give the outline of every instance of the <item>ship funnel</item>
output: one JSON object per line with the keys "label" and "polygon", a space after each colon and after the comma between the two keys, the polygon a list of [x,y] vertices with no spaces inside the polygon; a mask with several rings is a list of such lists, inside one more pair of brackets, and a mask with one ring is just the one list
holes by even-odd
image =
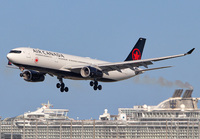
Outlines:
{"label": "ship funnel", "polygon": [[181,97],[183,90],[184,89],[179,89],[175,90],[175,91],[172,97],[172,98],[179,97]]}
{"label": "ship funnel", "polygon": [[186,90],[183,95],[182,98],[191,98],[192,96],[192,94],[193,90]]}

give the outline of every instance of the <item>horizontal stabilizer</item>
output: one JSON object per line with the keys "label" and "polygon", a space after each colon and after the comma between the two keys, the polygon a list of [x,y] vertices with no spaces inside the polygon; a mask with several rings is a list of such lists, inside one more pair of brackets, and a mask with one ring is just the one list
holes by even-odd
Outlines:
{"label": "horizontal stabilizer", "polygon": [[157,70],[158,69],[169,68],[173,66],[166,66],[164,67],[160,67],[147,69],[137,70],[137,71],[141,72],[139,71],[144,71]]}

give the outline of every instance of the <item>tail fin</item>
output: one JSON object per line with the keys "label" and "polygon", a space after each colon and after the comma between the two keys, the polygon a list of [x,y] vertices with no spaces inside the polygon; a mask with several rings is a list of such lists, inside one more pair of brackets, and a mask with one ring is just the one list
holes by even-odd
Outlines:
{"label": "tail fin", "polygon": [[128,56],[125,60],[125,61],[140,60],[142,56],[143,49],[145,44],[146,39],[144,38],[139,38],[137,42],[132,50]]}

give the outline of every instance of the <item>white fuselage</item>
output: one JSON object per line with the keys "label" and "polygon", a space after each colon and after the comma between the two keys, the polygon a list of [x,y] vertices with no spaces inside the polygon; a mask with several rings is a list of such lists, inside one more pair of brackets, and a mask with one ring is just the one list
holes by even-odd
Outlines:
{"label": "white fuselage", "polygon": [[[9,61],[10,61],[21,69],[35,70],[41,72],[47,73],[51,75],[60,76],[64,78],[78,80],[86,80],[89,78],[85,78],[81,76],[80,71],[75,72],[75,73],[70,70],[71,69],[85,67],[89,66],[94,67],[99,64],[105,64],[110,62],[108,62],[103,61],[89,58],[70,55],[54,52],[31,48],[22,47],[20,48],[13,49],[13,51],[21,51],[21,53],[8,53],[7,57]],[[119,71],[118,70],[114,70],[106,72],[107,71],[102,71],[103,75],[102,79],[97,79],[100,81],[107,81],[105,82],[117,81],[127,79],[132,77],[136,75],[135,71],[127,67],[126,69],[123,69]]]}

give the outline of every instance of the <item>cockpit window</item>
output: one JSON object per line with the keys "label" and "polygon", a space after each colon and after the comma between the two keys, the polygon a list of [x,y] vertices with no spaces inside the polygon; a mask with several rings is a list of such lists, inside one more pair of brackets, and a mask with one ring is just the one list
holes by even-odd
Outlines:
{"label": "cockpit window", "polygon": [[16,53],[20,54],[22,52],[18,50],[12,50],[8,53]]}

